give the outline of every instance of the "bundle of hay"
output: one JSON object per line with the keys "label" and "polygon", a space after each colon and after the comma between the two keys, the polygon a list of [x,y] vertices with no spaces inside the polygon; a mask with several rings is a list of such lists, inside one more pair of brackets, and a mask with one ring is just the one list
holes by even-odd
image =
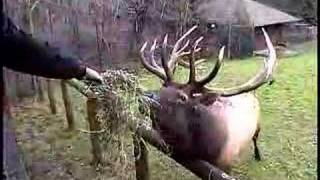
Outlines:
{"label": "bundle of hay", "polygon": [[[151,127],[149,121],[144,121],[138,109],[140,101],[140,109],[141,107],[141,102],[143,102],[142,93],[139,86],[138,76],[125,70],[119,69],[116,70],[110,69],[102,74],[104,81],[102,84],[90,81],[84,81],[87,85],[89,90],[91,90],[97,96],[99,103],[97,117],[102,127],[102,131],[99,131],[101,142],[107,154],[109,160],[114,161],[116,167],[113,167],[116,169],[121,167],[123,171],[116,170],[118,174],[122,174],[132,161],[127,159],[127,155],[128,153],[132,154],[131,147],[127,147],[132,145],[131,137],[132,133],[132,130],[137,129],[137,126]],[[142,103],[147,107],[149,103]],[[144,108],[148,110],[148,107]]]}

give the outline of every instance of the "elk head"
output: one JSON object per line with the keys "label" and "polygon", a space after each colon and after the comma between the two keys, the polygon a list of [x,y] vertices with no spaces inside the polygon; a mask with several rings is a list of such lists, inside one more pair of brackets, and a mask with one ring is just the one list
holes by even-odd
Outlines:
{"label": "elk head", "polygon": [[[170,54],[167,50],[168,45],[167,42],[168,36],[166,35],[161,46],[161,58],[162,68],[156,63],[154,52],[157,45],[156,39],[148,52],[145,51],[147,47],[147,41],[141,48],[141,58],[143,66],[149,71],[159,77],[163,82],[160,92],[160,107],[157,113],[157,123],[158,129],[165,142],[172,146],[174,153],[191,158],[199,158],[220,166],[229,165],[231,161],[244,145],[247,141],[252,139],[259,132],[258,119],[259,104],[257,99],[249,93],[270,80],[276,60],[276,56],[274,48],[267,33],[262,28],[269,51],[269,55],[264,61],[264,68],[252,78],[240,86],[229,88],[209,88],[204,86],[215,78],[221,66],[225,47],[220,48],[218,59],[210,73],[200,81],[196,79],[195,69],[196,55],[200,50],[198,46],[203,37],[198,38],[191,46],[189,39],[181,46],[186,37],[192,33],[198,26],[194,26],[178,39],[173,48]],[[190,70],[188,82],[184,84],[173,81],[173,76],[179,60],[182,56],[187,57],[190,63],[186,63]],[[256,142],[255,144],[255,155],[256,153]]]}

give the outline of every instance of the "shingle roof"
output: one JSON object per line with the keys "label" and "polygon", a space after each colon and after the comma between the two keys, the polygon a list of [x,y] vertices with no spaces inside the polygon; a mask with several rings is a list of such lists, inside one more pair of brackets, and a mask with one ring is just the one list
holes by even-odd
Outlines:
{"label": "shingle roof", "polygon": [[217,23],[224,24],[230,24],[228,23],[234,24],[238,24],[240,19],[244,19],[248,20],[247,14],[244,11],[243,2],[240,0],[209,0],[211,1],[204,2],[199,5],[196,9],[195,12],[199,18],[205,20],[209,21],[213,21]]}
{"label": "shingle roof", "polygon": [[209,21],[214,21],[214,22],[226,24],[226,23],[239,24],[252,24],[256,27],[274,24],[292,22],[299,21],[300,19],[292,16],[288,14],[274,8],[252,0],[211,0],[201,4],[197,7],[195,12],[201,19]]}
{"label": "shingle roof", "polygon": [[300,20],[302,19],[297,18],[286,13],[269,6],[263,4],[256,1],[250,0],[243,0],[245,3],[246,8],[248,15],[249,13],[250,18],[253,23],[255,27],[282,23],[295,22]]}

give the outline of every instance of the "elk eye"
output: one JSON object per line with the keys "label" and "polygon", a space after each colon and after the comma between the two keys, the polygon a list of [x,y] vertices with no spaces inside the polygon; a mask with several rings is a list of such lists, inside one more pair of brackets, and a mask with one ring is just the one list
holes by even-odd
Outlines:
{"label": "elk eye", "polygon": [[187,99],[187,96],[183,94],[182,95],[181,93],[180,98],[184,103]]}

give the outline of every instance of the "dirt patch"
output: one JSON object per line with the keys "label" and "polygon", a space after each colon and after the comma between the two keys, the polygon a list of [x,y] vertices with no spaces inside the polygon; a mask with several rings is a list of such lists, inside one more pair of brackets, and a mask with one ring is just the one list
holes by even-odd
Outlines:
{"label": "dirt patch", "polygon": [[20,106],[12,109],[14,117],[18,143],[22,149],[30,177],[34,180],[45,180],[88,179],[104,179],[107,177],[112,177],[111,173],[107,167],[103,168],[98,171],[90,164],[91,160],[90,143],[89,139],[78,132],[74,131],[71,132],[66,130],[65,120],[62,115],[51,115],[48,111],[48,106],[41,104],[34,104],[26,102]]}
{"label": "dirt patch", "polygon": [[[125,138],[124,151],[125,159],[119,158],[116,147],[103,147],[103,159],[104,165],[100,169],[96,169],[90,164],[92,158],[89,134],[76,131],[71,132],[66,130],[67,126],[64,114],[63,106],[62,102],[59,102],[57,115],[52,115],[49,111],[48,103],[38,104],[28,100],[21,103],[19,106],[12,109],[14,118],[18,143],[22,149],[23,154],[31,180],[88,180],[112,180],[135,179],[135,169],[131,134],[128,132]],[[149,155],[150,178],[155,180],[168,179],[182,179],[191,180],[198,179],[194,175],[149,145],[148,144]],[[73,94],[74,105],[76,118],[75,125],[76,129],[89,129],[85,119],[85,106],[78,94]]]}

